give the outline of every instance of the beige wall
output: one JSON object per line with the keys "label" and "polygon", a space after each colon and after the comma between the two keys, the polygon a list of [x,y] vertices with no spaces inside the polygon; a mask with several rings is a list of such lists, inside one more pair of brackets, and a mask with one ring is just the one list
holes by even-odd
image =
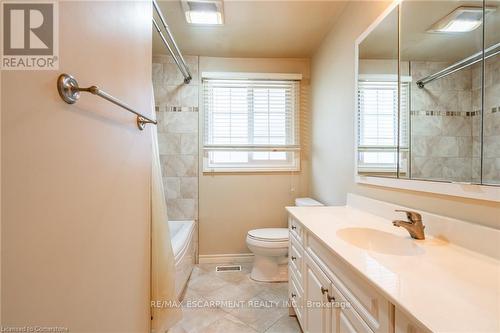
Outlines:
{"label": "beige wall", "polygon": [[312,195],[323,202],[333,205],[345,204],[347,192],[354,192],[374,198],[473,222],[500,228],[500,205],[496,203],[455,197],[360,185],[354,183],[354,125],[355,121],[354,88],[354,46],[355,40],[391,2],[374,1],[376,2],[354,2],[348,5],[338,22],[327,36],[312,59],[312,77],[311,81],[312,103],[311,186]]}
{"label": "beige wall", "polygon": [[60,72],[72,73],[83,86],[97,84],[141,111],[151,115],[151,4],[147,2],[60,2],[60,71],[4,71],[1,78],[2,136],[2,279],[1,283],[2,327],[31,325],[67,327],[71,332],[147,332],[149,328],[149,273],[150,173],[151,155],[149,130],[141,132],[137,129],[134,116],[98,97],[85,93],[76,105],[67,105],[59,98],[56,88],[56,80]]}
{"label": "beige wall", "polygon": [[[308,179],[309,163],[309,88],[310,66],[309,59],[221,58],[200,57],[199,64],[200,73],[207,71],[293,73],[302,73],[304,78],[301,85],[301,118],[302,172],[295,174],[290,173],[222,174],[202,174],[202,162],[200,153],[199,215],[200,223],[200,255],[226,254],[249,253],[245,241],[247,230],[266,227],[286,227],[286,216],[284,207],[293,203],[295,197],[307,195],[309,191]],[[200,108],[200,127],[203,123],[203,110]]]}

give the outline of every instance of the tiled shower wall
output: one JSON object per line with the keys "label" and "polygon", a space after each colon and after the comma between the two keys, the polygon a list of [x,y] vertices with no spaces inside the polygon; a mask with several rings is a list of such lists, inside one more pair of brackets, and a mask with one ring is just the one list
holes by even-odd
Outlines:
{"label": "tiled shower wall", "polygon": [[[483,129],[484,133],[483,138],[483,183],[492,184],[500,184],[500,55],[485,60],[485,82],[484,114]],[[475,64],[472,69],[472,83],[473,105],[474,110],[480,110],[481,100],[481,64]],[[474,144],[479,150],[480,116],[474,116],[473,121]],[[473,159],[476,164],[480,163],[479,157]],[[479,174],[473,176],[479,180]]]}
{"label": "tiled shower wall", "polygon": [[198,57],[190,56],[185,57],[193,77],[191,84],[184,84],[182,75],[171,57],[162,55],[153,57],[152,75],[158,124],[158,135],[160,155],[167,208],[168,220],[190,220],[198,218],[198,104]]}
{"label": "tiled shower wall", "polygon": [[450,64],[441,62],[411,62],[410,72],[413,79],[411,89],[411,169],[412,178],[439,180],[471,181],[472,173],[473,142],[472,135],[472,93],[471,89],[472,79],[471,69],[466,69],[427,84],[422,90],[415,85],[417,80],[445,68]]}
{"label": "tiled shower wall", "polygon": [[[423,90],[416,86],[416,80],[443,69],[450,64],[441,62],[411,62],[411,74],[413,79],[411,90],[411,148],[412,178],[476,182],[481,181],[481,146],[480,142],[481,124],[481,63],[427,84]],[[483,154],[483,183],[500,184],[500,55],[487,60],[485,64],[485,88]]]}

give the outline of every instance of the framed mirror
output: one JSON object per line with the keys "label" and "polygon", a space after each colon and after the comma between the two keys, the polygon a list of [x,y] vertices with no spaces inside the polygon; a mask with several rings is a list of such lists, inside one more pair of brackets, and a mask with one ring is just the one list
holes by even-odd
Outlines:
{"label": "framed mirror", "polygon": [[356,110],[357,114],[356,131],[356,182],[489,200],[500,201],[500,7],[500,0],[482,1],[453,1],[410,1],[394,2],[358,39],[356,45]]}

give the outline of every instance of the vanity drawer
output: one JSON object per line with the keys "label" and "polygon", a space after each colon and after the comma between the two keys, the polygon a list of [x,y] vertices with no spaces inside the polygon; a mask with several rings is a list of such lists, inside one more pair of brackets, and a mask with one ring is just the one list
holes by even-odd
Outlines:
{"label": "vanity drawer", "polygon": [[303,249],[301,245],[293,238],[295,237],[290,237],[290,243],[288,259],[289,259],[289,265],[291,269],[295,272],[296,276],[300,282],[302,282],[303,254]]}
{"label": "vanity drawer", "polygon": [[337,256],[330,251],[314,236],[308,234],[306,241],[306,251],[317,263],[328,276],[334,285],[342,294],[361,318],[363,319],[374,332],[389,332],[389,319],[390,303],[380,294],[346,264]]}
{"label": "vanity drawer", "polygon": [[292,280],[293,281],[293,285],[297,288],[301,295],[302,294],[304,293],[303,283],[301,279],[300,281],[298,277],[295,273],[297,271],[291,271],[293,270],[289,269],[289,273],[292,272],[292,273],[289,277],[289,283],[290,285]]}
{"label": "vanity drawer", "polygon": [[303,291],[302,287],[298,285],[294,277],[290,275],[289,282],[289,298],[293,307],[298,320],[301,325],[303,325],[303,317],[304,313],[303,300]]}
{"label": "vanity drawer", "polygon": [[288,276],[289,280],[293,278],[294,279],[295,279],[297,283],[299,283],[302,288],[302,274],[296,268],[289,264],[288,267]]}
{"label": "vanity drawer", "polygon": [[302,226],[296,219],[291,216],[289,216],[289,226],[290,234],[293,236],[301,243],[303,242],[303,230]]}

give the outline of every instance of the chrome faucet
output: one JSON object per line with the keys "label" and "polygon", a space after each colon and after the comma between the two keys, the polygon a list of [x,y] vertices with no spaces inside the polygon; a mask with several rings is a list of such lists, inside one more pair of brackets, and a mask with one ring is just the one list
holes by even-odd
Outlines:
{"label": "chrome faucet", "polygon": [[402,227],[406,229],[409,233],[412,238],[420,240],[424,240],[425,236],[424,231],[425,225],[423,225],[422,220],[421,214],[413,211],[399,210],[394,210],[397,212],[405,212],[409,221],[397,220],[393,221],[393,225],[397,227]]}

